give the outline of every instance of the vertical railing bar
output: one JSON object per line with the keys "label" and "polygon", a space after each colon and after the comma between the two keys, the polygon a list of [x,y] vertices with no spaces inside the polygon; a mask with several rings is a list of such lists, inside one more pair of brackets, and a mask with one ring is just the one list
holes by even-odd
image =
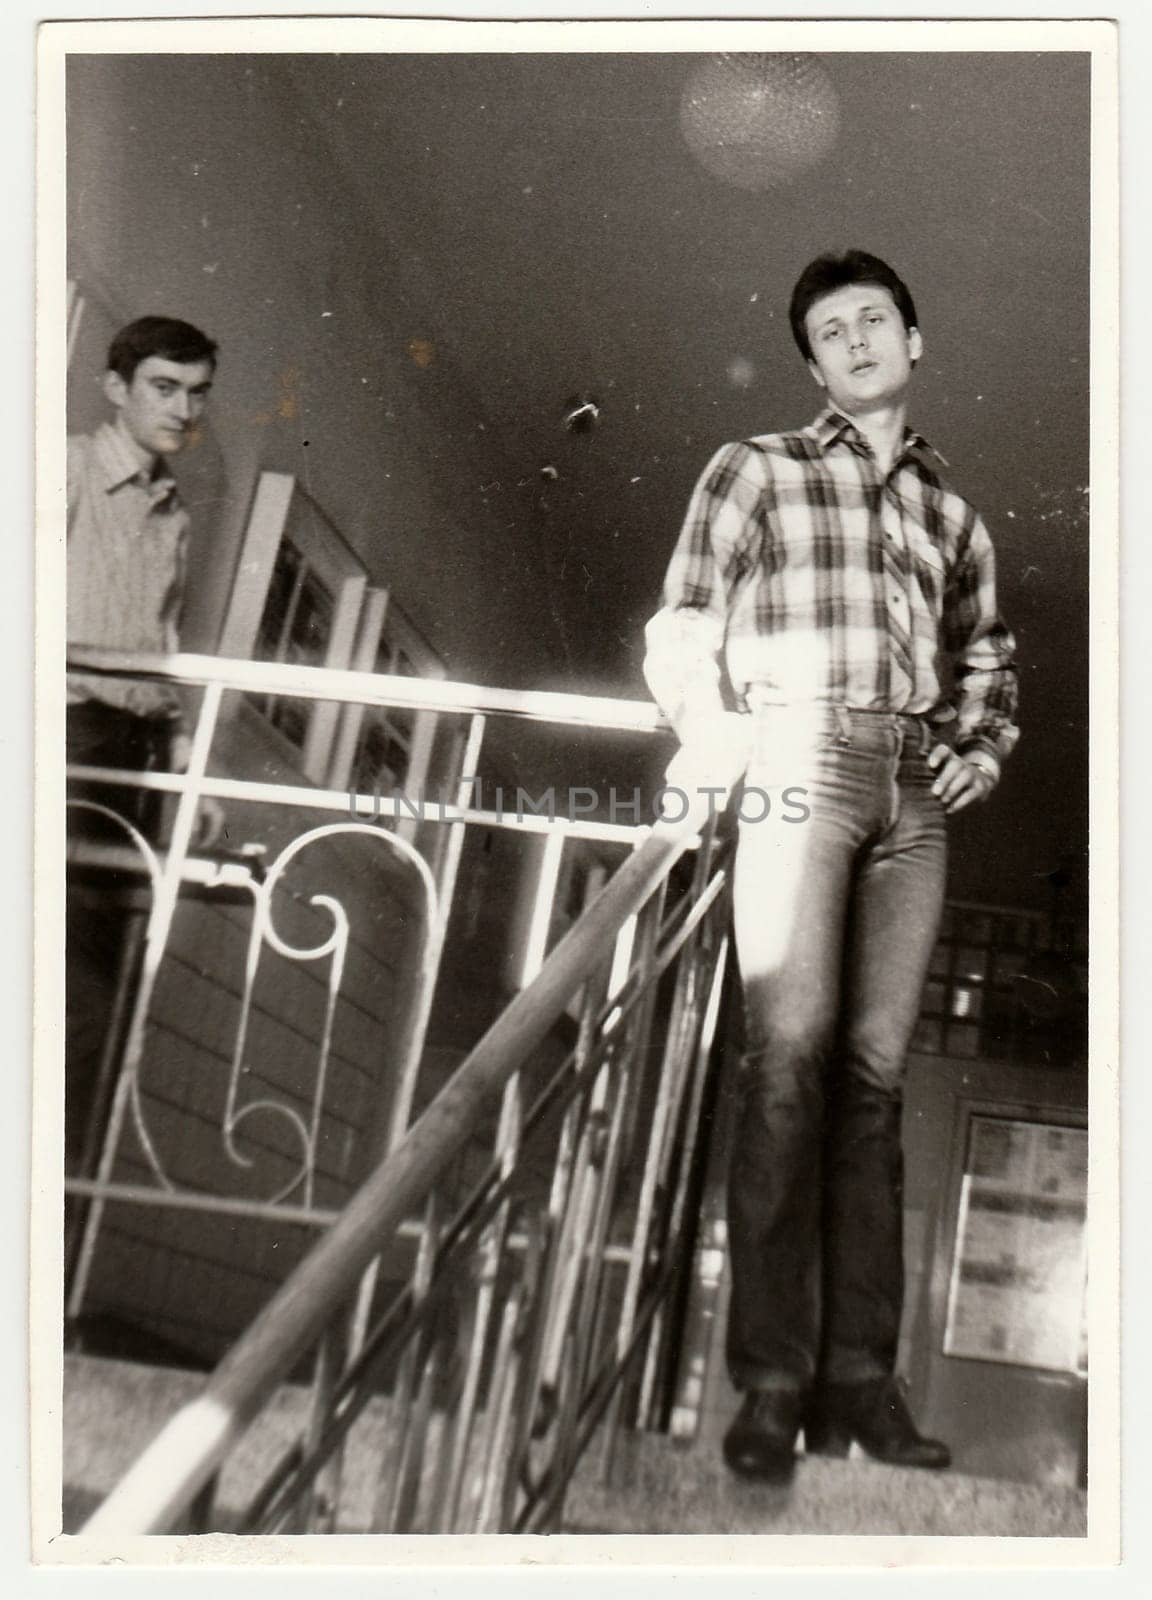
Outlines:
{"label": "vertical railing bar", "polygon": [[482,1474],[474,1521],[475,1532],[488,1532],[497,1504],[504,1509],[498,1523],[506,1528],[509,1518],[508,1505],[516,1493],[516,1470],[520,1452],[503,1446],[514,1429],[513,1407],[521,1376],[522,1360],[516,1353],[516,1334],[522,1311],[523,1290],[518,1288],[506,1304],[502,1315],[493,1364],[495,1381],[490,1392],[487,1413],[492,1419],[488,1447],[478,1460],[497,1464],[495,1471],[489,1465]]}
{"label": "vertical railing bar", "polygon": [[588,1371],[594,1356],[592,1331],[602,1311],[605,1283],[610,1271],[604,1255],[604,1245],[620,1170],[618,1157],[623,1145],[622,1134],[629,1076],[625,1062],[617,1062],[614,1102],[606,1149],[596,1182],[592,1186],[592,1220],[587,1244],[581,1253],[588,1267],[584,1279],[585,1291],[577,1307],[571,1346],[573,1351],[571,1366],[572,1381],[560,1411],[552,1471],[566,1484],[573,1465],[573,1447],[578,1429]]}
{"label": "vertical railing bar", "polygon": [[[458,1415],[452,1441],[448,1501],[443,1510],[450,1523],[469,1447],[472,1421],[472,1409],[479,1386],[480,1369],[487,1343],[488,1316],[495,1297],[478,1292],[475,1303],[476,1325],[469,1349],[469,1361],[464,1387],[466,1402]],[[545,956],[566,837],[561,823],[547,836],[536,889],[531,928],[521,981],[525,988],[535,977]],[[523,1114],[521,1076],[517,1072],[504,1087],[494,1146],[502,1179],[507,1177],[516,1163],[520,1144]],[[504,1246],[508,1216],[508,1200],[504,1200],[477,1243],[483,1277],[495,1283]]]}
{"label": "vertical railing bar", "polygon": [[[466,825],[460,820],[444,825],[450,828],[448,854],[438,900],[437,912],[422,966],[420,999],[401,1059],[401,1069],[396,1096],[393,1102],[384,1152],[394,1149],[407,1130],[417,1075],[422,1057],[428,1022],[454,897],[455,885]],[[472,718],[465,754],[466,769],[457,791],[457,805],[461,810],[468,806],[486,720],[478,715]]]}
{"label": "vertical railing bar", "polygon": [[[475,1300],[475,1327],[469,1350],[469,1360],[465,1378],[467,1405],[463,1407],[453,1445],[450,1495],[453,1500],[462,1477],[471,1435],[473,1405],[478,1391],[481,1368],[487,1344],[488,1320],[494,1301],[494,1292],[507,1232],[509,1201],[505,1198],[483,1231],[477,1246],[482,1281]],[[503,1094],[495,1144],[501,1179],[506,1179],[515,1164],[519,1149],[522,1123],[521,1081],[518,1073],[507,1083]]]}
{"label": "vertical railing bar", "polygon": [[545,836],[545,843],[538,874],[519,987],[526,988],[538,973],[547,951],[550,930],[555,907],[556,890],[566,842],[566,822],[561,818],[554,821],[551,831]]}
{"label": "vertical railing bar", "polygon": [[371,1532],[394,1532],[394,1525],[410,1443],[410,1429],[419,1345],[418,1340],[406,1347],[396,1367],[392,1390],[389,1397],[387,1434],[391,1454],[381,1464],[372,1499]]}
{"label": "vertical railing bar", "polygon": [[[444,931],[448,927],[453,909],[459,866],[466,834],[466,824],[459,818],[451,823],[446,823],[447,843],[441,865],[439,884],[439,901]],[[485,732],[486,720],[482,713],[474,713],[469,720],[468,731],[463,753],[461,773],[456,792],[455,809],[461,814],[467,809],[477,771]]]}
{"label": "vertical railing bar", "polygon": [[[527,1298],[527,1325],[521,1331],[521,1343],[525,1352],[517,1363],[516,1382],[512,1388],[525,1390],[534,1376],[539,1334],[546,1296],[539,1289],[542,1275],[546,1270],[546,1249],[553,1223],[547,1210],[541,1219],[539,1243],[534,1252],[531,1231],[522,1269],[526,1280],[534,1259],[537,1263],[534,1281],[539,1292]],[[488,1404],[483,1414],[478,1434],[474,1438],[470,1460],[486,1463],[488,1475],[505,1470],[504,1451],[496,1451],[508,1431],[507,1419],[501,1423],[502,1413],[493,1396],[506,1394],[507,1384],[502,1374],[499,1346],[493,1358],[492,1372],[497,1389],[490,1388]],[[575,1105],[566,1110],[562,1123],[552,1184],[553,1193],[572,1162],[575,1135],[573,1129],[579,1111]],[[520,1409],[522,1419],[530,1414],[525,1404]],[[523,1298],[522,1286],[513,1292]],[[524,1441],[518,1436],[517,1453]],[[503,1323],[499,1339],[504,1340]]]}
{"label": "vertical railing bar", "polygon": [[[554,1313],[554,1290],[566,1261],[563,1246],[568,1236],[567,1221],[572,1190],[576,1183],[595,1078],[569,1105],[563,1118],[547,1208],[541,1223],[540,1265],[528,1303],[527,1325],[522,1334],[524,1354],[518,1365],[518,1380],[508,1399],[516,1411],[504,1431],[512,1430],[509,1475],[514,1487],[507,1492],[514,1497],[515,1466],[530,1455],[531,1433],[547,1351],[551,1317]],[[578,1036],[574,1054],[576,1075],[580,1074],[595,1045],[595,1021],[604,1003],[601,992],[609,981],[606,971],[599,980],[586,984]],[[498,1432],[486,1426],[485,1459],[491,1464]],[[616,939],[631,938],[632,919],[628,919]],[[513,1514],[512,1500],[505,1496],[505,1521]]]}
{"label": "vertical railing bar", "polygon": [[603,1066],[593,1084],[575,1150],[567,1196],[559,1224],[550,1233],[546,1273],[536,1307],[541,1338],[534,1343],[532,1365],[527,1370],[520,1426],[520,1444],[525,1447],[533,1434],[533,1424],[541,1394],[551,1395],[557,1408],[561,1404],[562,1354],[572,1304],[585,1274],[582,1225],[590,1209],[588,1177],[592,1159],[591,1146],[597,1132],[594,1119],[600,1109],[608,1067]]}
{"label": "vertical railing bar", "polygon": [[[726,933],[722,936],[713,969],[710,990],[695,1051],[693,1081],[684,1144],[690,1152],[695,1146],[695,1133],[718,1022],[726,970],[729,942]],[[652,1406],[658,1355],[663,1337],[664,1308],[660,1307],[653,1318],[637,1409],[638,1416],[647,1417]],[[669,1209],[668,1238],[676,1238],[684,1220],[688,1188],[692,1175],[692,1161],[687,1159],[682,1162],[675,1191]]]}
{"label": "vertical railing bar", "polygon": [[[607,1066],[613,1070],[613,1111],[593,1203],[593,1221],[582,1253],[588,1265],[583,1296],[575,1324],[573,1379],[561,1417],[553,1470],[565,1484],[572,1469],[574,1447],[589,1373],[594,1361],[593,1330],[603,1315],[605,1287],[611,1270],[605,1254],[608,1230],[622,1169],[620,1156],[625,1146],[627,1128],[636,1115],[637,1061],[648,1037],[654,996],[650,994],[631,1014]],[[637,919],[632,965],[642,984],[655,962],[667,885],[665,879],[653,893]],[[619,988],[632,975],[619,973]]]}
{"label": "vertical railing bar", "polygon": [[[569,1178],[579,1142],[574,1133],[574,1119],[583,1120],[577,1106],[572,1106],[563,1119],[550,1191],[549,1210],[541,1225],[549,1238],[555,1238],[555,1219],[565,1176]],[[534,923],[542,919],[541,903],[546,907],[550,919],[566,837],[561,828],[547,837],[538,882],[538,901]],[[598,1007],[598,985],[589,981],[582,995],[576,1058],[578,1070],[592,1047],[594,1017]],[[523,1400],[522,1418],[531,1419],[541,1366],[542,1347],[535,1335],[530,1340],[531,1356],[522,1364]],[[547,1311],[554,1277],[546,1262],[547,1294],[539,1293],[531,1305],[531,1325],[536,1332],[547,1326]],[[483,1447],[490,1462],[494,1439],[493,1428],[486,1426]],[[544,957],[544,944],[538,939],[534,944],[534,964],[538,969]],[[531,956],[522,975],[526,985],[535,977]],[[630,936],[630,918],[615,944],[619,948]],[[509,1082],[509,1090],[521,1080],[519,1074]],[[518,1438],[517,1451],[526,1444],[523,1436]],[[548,1260],[554,1262],[557,1256],[552,1252]]]}
{"label": "vertical railing bar", "polygon": [[[726,931],[722,931],[713,963],[708,998],[705,1005],[699,1038],[696,1047],[696,1064],[692,1079],[692,1093],[689,1112],[689,1127],[698,1116],[706,1082],[708,1065],[715,1043],[730,951],[730,941]],[[672,1228],[678,1227],[686,1201],[687,1175],[682,1172],[674,1200],[670,1221]]]}
{"label": "vertical railing bar", "polygon": [[[313,1364],[308,1420],[300,1443],[304,1454],[313,1449],[327,1427],[332,1415],[337,1362],[333,1345],[334,1331],[330,1328],[322,1334],[317,1347]],[[301,1489],[296,1506],[294,1520],[298,1523],[297,1532],[312,1533],[318,1507],[320,1475],[318,1471]],[[329,1515],[335,1515],[334,1500]]]}
{"label": "vertical railing bar", "polygon": [[[452,1467],[449,1477],[450,1497],[454,1498],[469,1446],[472,1424],[472,1406],[478,1391],[480,1372],[487,1341],[488,1316],[494,1301],[494,1286],[497,1279],[506,1234],[509,1202],[505,1196],[484,1228],[476,1246],[481,1280],[474,1303],[474,1327],[465,1379],[466,1407],[462,1407],[451,1442]],[[506,1180],[515,1165],[519,1148],[522,1114],[520,1099],[520,1081],[518,1073],[507,1084],[503,1093],[495,1143],[501,1180]],[[452,1531],[449,1526],[438,1531]]]}
{"label": "vertical railing bar", "polygon": [[[452,1440],[458,1435],[460,1424],[460,1409],[455,1405],[436,1408],[434,1394],[429,1429],[433,1453],[432,1469],[423,1485],[426,1491],[427,1507],[415,1531],[429,1533],[452,1531],[447,1514],[447,1502],[452,1466],[453,1451]],[[436,1364],[441,1375],[449,1357],[448,1341],[440,1338],[436,1346]]]}
{"label": "vertical railing bar", "polygon": [[[660,1072],[657,1106],[646,1151],[645,1168],[639,1195],[617,1341],[618,1359],[631,1342],[642,1278],[650,1263],[656,1195],[668,1183],[670,1163],[685,1092],[691,1093],[693,1052],[689,1049],[698,1011],[699,963],[706,932],[714,918],[710,916],[689,938],[679,952],[675,990]],[[604,1469],[610,1473],[615,1458],[626,1390],[618,1385],[608,1405],[605,1426]],[[692,896],[697,902],[704,888],[701,863],[710,857],[709,838],[704,837],[696,863]],[[693,1108],[688,1115],[688,1126],[693,1126],[699,1110],[699,1079]],[[646,1362],[638,1387],[643,1396],[648,1375]],[[665,1228],[665,1240],[675,1237],[675,1228]],[[663,1209],[667,1216],[672,1198],[666,1195]]]}
{"label": "vertical railing bar", "polygon": [[400,1534],[419,1532],[418,1517],[424,1481],[426,1449],[431,1429],[433,1400],[441,1343],[433,1333],[426,1341],[417,1343],[415,1398],[406,1421],[406,1445],[403,1471],[400,1475],[389,1531]]}
{"label": "vertical railing bar", "polygon": [[[689,1225],[688,1204],[689,1189],[694,1179],[693,1163],[703,1159],[699,1134],[702,1106],[709,1079],[709,1064],[713,1054],[722,1005],[730,952],[729,935],[723,930],[714,964],[710,996],[706,1010],[699,1050],[699,1063],[686,1125],[689,1131],[684,1141],[691,1154],[682,1166],[676,1191],[670,1208],[669,1237],[676,1239],[685,1233],[686,1257],[685,1270],[690,1272],[698,1259],[699,1237],[703,1221],[698,1204],[694,1206]],[[656,1419],[651,1413],[652,1400],[650,1385],[645,1391],[646,1407],[639,1414],[645,1418],[644,1426],[656,1426]]]}
{"label": "vertical railing bar", "polygon": [[[486,1405],[479,1417],[479,1426],[472,1429],[463,1459],[460,1493],[463,1503],[458,1514],[463,1515],[473,1496],[464,1490],[463,1481],[483,1463],[485,1469],[481,1475],[481,1493],[475,1509],[470,1514],[474,1531],[480,1531],[481,1506],[485,1493],[484,1486],[494,1480],[499,1482],[499,1473],[506,1465],[503,1451],[498,1449],[508,1428],[501,1426],[502,1410],[509,1384],[514,1384],[516,1373],[507,1370],[506,1365],[510,1357],[511,1330],[508,1325],[511,1302],[519,1297],[519,1289],[514,1289],[510,1301],[505,1303],[492,1360],[491,1375]],[[495,1285],[485,1287],[495,1310]]]}
{"label": "vertical railing bar", "polygon": [[166,935],[174,912],[185,862],[191,841],[196,812],[200,799],[200,785],[206,775],[207,763],[220,709],[223,687],[218,683],[205,688],[191,745],[189,760],[176,809],[171,838],[160,879],[159,892]]}
{"label": "vertical railing bar", "polygon": [[418,1401],[423,1351],[422,1339],[418,1338],[406,1348],[397,1368],[389,1405],[387,1433],[389,1454],[381,1469],[373,1498],[371,1517],[371,1532],[395,1533],[405,1484],[411,1467],[413,1425]]}
{"label": "vertical railing bar", "polygon": [[[153,900],[145,935],[138,984],[96,1179],[105,1184],[110,1179],[129,1102],[131,1086],[143,1052],[146,1019],[159,967],[167,944],[199,798],[199,786],[204,778],[224,687],[217,682],[206,687],[198,709],[197,722],[166,857],[153,890]],[[98,1197],[94,1199],[85,1220],[73,1283],[69,1294],[67,1314],[71,1320],[80,1315],[107,1202]]]}
{"label": "vertical railing bar", "polygon": [[[655,889],[635,920],[637,933],[631,954],[631,965],[625,979],[637,995],[628,1009],[621,1037],[621,1048],[629,1052],[638,1060],[647,1049],[657,997],[659,944],[664,924],[668,885],[666,878]],[[626,1110],[625,1137],[630,1146],[639,1112],[638,1097],[634,1096]],[[644,1074],[641,1066],[640,1082]]]}
{"label": "vertical railing bar", "polygon": [[495,1300],[496,1278],[494,1265],[481,1259],[470,1327],[465,1370],[458,1407],[458,1415],[443,1502],[444,1531],[456,1531],[460,1516],[464,1477],[473,1436],[480,1377]]}
{"label": "vertical railing bar", "polygon": [[[454,904],[457,877],[467,825],[459,818],[446,825],[448,841],[441,865],[435,928],[427,930],[422,972],[423,988],[418,1006],[411,1009],[416,1017],[401,1059],[400,1077],[385,1136],[385,1151],[395,1148],[407,1126],[447,930]],[[346,1364],[354,1362],[364,1344],[378,1280],[379,1257],[365,1270],[353,1302]],[[470,718],[455,802],[457,811],[464,811],[469,803],[479,761],[486,723],[485,715],[475,712]]]}
{"label": "vertical railing bar", "polygon": [[[653,1392],[660,1361],[664,1331],[665,1305],[657,1307],[651,1320],[636,1404],[636,1417],[648,1417],[653,1401]],[[676,1149],[677,1123],[672,1121],[664,1131],[669,1145],[661,1154],[670,1164]],[[674,1208],[674,1197],[666,1197],[666,1216],[665,1240],[675,1238],[675,1230],[672,1219]],[[681,1163],[679,1184],[686,1181],[690,1162]],[[690,1133],[686,1124],[684,1146],[691,1147]]]}
{"label": "vertical railing bar", "polygon": [[[578,1414],[580,1371],[573,1371],[567,1394],[564,1387],[564,1347],[570,1343],[571,1310],[580,1284],[585,1287],[581,1310],[595,1312],[598,1302],[591,1276],[603,1251],[589,1246],[607,1212],[597,1204],[598,1188],[592,1140],[600,1135],[597,1122],[617,1078],[616,1060],[634,1021],[630,1016],[620,1039],[612,1041],[583,1101],[584,1113],[558,1225],[552,1230],[540,1300],[540,1328],[530,1382],[524,1386],[521,1434],[529,1433],[537,1395],[542,1388],[555,1396],[554,1449],[563,1458],[565,1437],[572,1415]],[[629,981],[631,965],[650,961],[655,943],[650,900],[641,914],[628,919],[618,934],[609,973],[605,1006]],[[614,1093],[603,1165],[617,1148],[622,1098],[618,1091]],[[573,1250],[569,1243],[574,1237],[582,1242]],[[634,954],[637,942],[642,949],[639,958]],[[578,1312],[577,1323],[586,1319]]]}
{"label": "vertical railing bar", "polygon": [[661,1095],[658,1101],[658,1114],[649,1148],[649,1159],[653,1166],[652,1183],[656,1188],[667,1156],[666,1146],[690,1074],[692,1057],[691,1042],[699,1018],[700,950],[705,923],[697,926],[688,937],[677,956],[677,970],[670,1018],[660,1070]]}
{"label": "vertical railing bar", "polygon": [[[422,1332],[407,1348],[398,1365],[391,1397],[391,1419],[400,1446],[395,1456],[382,1468],[378,1484],[373,1517],[373,1531],[390,1531],[404,1493],[405,1475],[410,1467],[413,1395],[419,1395],[423,1348],[427,1335]],[[424,1223],[412,1272],[413,1309],[419,1305],[427,1290],[438,1230],[436,1197],[434,1193],[428,1196],[425,1209]]]}
{"label": "vertical railing bar", "polygon": [[[632,1234],[632,1246],[628,1265],[616,1342],[618,1351],[624,1350],[630,1340],[641,1281],[649,1265],[648,1238],[654,1210],[656,1190],[661,1172],[665,1131],[679,1101],[687,1063],[683,1061],[686,1025],[691,1011],[691,978],[689,948],[680,952],[672,1010],[658,1082],[657,1100],[651,1123]],[[610,1432],[615,1430],[620,1397],[614,1398]]]}
{"label": "vertical railing bar", "polygon": [[[586,1094],[584,1125],[576,1150],[576,1161],[570,1179],[559,1230],[554,1236],[554,1251],[565,1262],[564,1246],[573,1229],[578,1228],[581,1213],[586,1209],[585,1192],[585,1175],[588,1159],[587,1150],[590,1120],[601,1112],[607,1095],[612,1071],[613,1049],[611,1045]],[[568,1307],[581,1273],[579,1265],[583,1252],[577,1251],[573,1259],[577,1263],[564,1289],[561,1301],[562,1316],[551,1318],[551,1330],[541,1350],[540,1369],[546,1374],[560,1365],[559,1349],[564,1341]],[[638,925],[635,918],[630,918],[621,929],[616,942],[616,954],[622,949],[632,951]],[[609,981],[609,998],[623,988],[628,974],[614,955]]]}
{"label": "vertical railing bar", "polygon": [[[692,1076],[693,1063],[697,1058],[697,1046],[692,1043],[694,1035],[698,1042],[709,1002],[705,1002],[705,1012],[700,1011],[699,995],[706,973],[711,970],[714,985],[716,956],[708,957],[708,937],[717,918],[715,900],[706,917],[689,936],[678,957],[680,964],[673,1007],[675,1024],[670,1024],[662,1067],[662,1080],[675,1079],[675,1095],[667,1116],[662,1119],[660,1141],[656,1149],[658,1173],[666,1168],[671,1158],[670,1141],[675,1142],[680,1096],[696,1082],[698,1096],[702,1086],[701,1080]],[[698,861],[693,896],[697,902],[705,890]]]}

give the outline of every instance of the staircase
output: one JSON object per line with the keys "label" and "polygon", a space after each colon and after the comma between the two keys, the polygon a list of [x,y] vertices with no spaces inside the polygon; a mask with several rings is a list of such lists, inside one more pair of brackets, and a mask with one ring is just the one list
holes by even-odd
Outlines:
{"label": "staircase", "polygon": [[[783,1490],[737,1480],[724,1467],[714,1440],[688,1444],[650,1433],[625,1438],[609,1483],[594,1446],[578,1469],[567,1499],[564,1531],[580,1534],[753,1534],[1084,1537],[1087,1530],[1086,1497],[1077,1490],[887,1468],[865,1460],[801,1459],[793,1485]],[[72,1354],[66,1359],[64,1378],[64,1533],[75,1532],[165,1421],[203,1388],[203,1374]],[[284,1385],[226,1464],[221,1480],[221,1531],[267,1466],[299,1430],[305,1417],[306,1391]],[[389,1405],[384,1397],[370,1402],[349,1436],[338,1532],[369,1532],[374,1467],[387,1437]]]}

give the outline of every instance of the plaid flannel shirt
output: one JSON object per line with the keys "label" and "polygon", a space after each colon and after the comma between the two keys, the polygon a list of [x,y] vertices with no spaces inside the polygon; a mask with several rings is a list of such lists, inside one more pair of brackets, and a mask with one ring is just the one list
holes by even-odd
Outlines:
{"label": "plaid flannel shirt", "polygon": [[805,429],[725,445],[715,454],[696,486],[664,586],[664,608],[648,623],[645,674],[655,699],[678,728],[694,716],[709,718],[721,709],[720,661],[740,701],[841,704],[853,708],[925,715],[933,723],[955,722],[952,743],[961,754],[982,749],[997,766],[1015,745],[1017,689],[1013,637],[997,614],[993,549],[987,529],[972,507],[940,478],[941,457],[910,429],[891,472],[884,478],[865,439],[849,419],[829,408]]}

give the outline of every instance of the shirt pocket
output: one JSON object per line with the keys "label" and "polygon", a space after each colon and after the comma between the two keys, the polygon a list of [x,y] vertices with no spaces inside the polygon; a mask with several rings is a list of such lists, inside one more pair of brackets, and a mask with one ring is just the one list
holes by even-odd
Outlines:
{"label": "shirt pocket", "polygon": [[906,513],[903,520],[903,529],[913,571],[925,595],[937,605],[941,602],[947,578],[947,564],[943,550],[931,539],[926,531],[915,518]]}

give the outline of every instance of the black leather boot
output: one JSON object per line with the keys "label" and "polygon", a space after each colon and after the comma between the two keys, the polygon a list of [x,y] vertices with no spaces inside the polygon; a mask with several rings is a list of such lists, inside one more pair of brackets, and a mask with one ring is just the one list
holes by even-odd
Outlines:
{"label": "black leather boot", "polygon": [[795,1464],[795,1446],[802,1415],[802,1402],[799,1394],[786,1390],[746,1391],[741,1407],[724,1440],[723,1451],[725,1460],[731,1470],[741,1476],[783,1484],[791,1479]]}
{"label": "black leather boot", "polygon": [[855,1439],[869,1456],[886,1464],[936,1470],[950,1466],[951,1454],[945,1443],[920,1435],[909,1411],[902,1383],[892,1376],[857,1384],[825,1386],[810,1402],[804,1425],[806,1452],[844,1458]]}

